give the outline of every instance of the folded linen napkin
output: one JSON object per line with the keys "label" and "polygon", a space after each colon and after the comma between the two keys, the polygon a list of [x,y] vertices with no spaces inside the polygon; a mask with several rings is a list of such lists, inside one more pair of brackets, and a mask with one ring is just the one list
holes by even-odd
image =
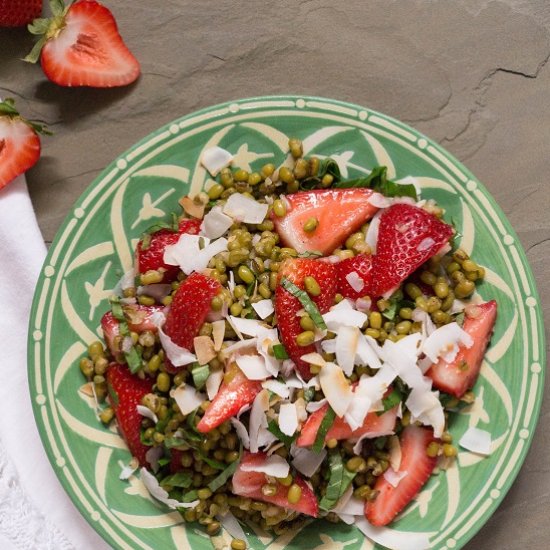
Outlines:
{"label": "folded linen napkin", "polygon": [[49,463],[38,434],[32,411],[27,378],[27,333],[30,308],[37,278],[46,253],[46,248],[38,226],[24,177],[20,177],[0,191],[0,334],[4,344],[0,361],[1,382],[0,387],[0,541],[2,550],[11,548],[3,541],[9,541],[12,548],[27,550],[69,550],[74,547],[80,550],[100,550],[110,548],[85,521],[62,488]]}

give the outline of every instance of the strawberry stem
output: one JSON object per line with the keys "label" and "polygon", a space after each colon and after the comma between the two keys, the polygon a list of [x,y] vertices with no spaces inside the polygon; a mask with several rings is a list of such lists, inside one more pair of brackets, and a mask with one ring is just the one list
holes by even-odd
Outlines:
{"label": "strawberry stem", "polygon": [[0,102],[0,117],[3,116],[9,117],[11,119],[18,119],[20,120],[29,126],[36,132],[43,135],[53,135],[52,132],[47,129],[47,126],[40,121],[29,120],[21,116],[15,107],[15,102],[13,98],[6,98],[4,101]]}

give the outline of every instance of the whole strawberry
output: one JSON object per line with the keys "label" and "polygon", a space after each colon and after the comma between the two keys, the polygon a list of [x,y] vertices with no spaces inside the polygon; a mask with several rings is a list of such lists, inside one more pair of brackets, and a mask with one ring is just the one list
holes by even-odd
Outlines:
{"label": "whole strawberry", "polygon": [[41,37],[25,60],[34,63],[40,59],[42,68],[49,80],[62,86],[114,87],[127,85],[135,81],[140,73],[140,65],[123,41],[112,13],[105,6],[94,0],[80,0],[65,8],[63,0],[49,0],[53,17],[48,19],[37,19],[28,27],[30,32]]}
{"label": "whole strawberry", "polygon": [[108,399],[115,412],[119,430],[126,442],[133,456],[137,458],[141,466],[146,466],[146,460],[145,455],[148,449],[141,441],[140,436],[142,418],[137,409],[137,405],[141,404],[142,397],[152,391],[152,381],[148,379],[141,379],[130,372],[127,366],[116,363],[111,363],[106,372],[106,378],[108,386]]}
{"label": "whole strawberry", "polygon": [[21,117],[15,107],[13,99],[7,99],[0,103],[0,189],[33,166],[39,158],[41,149],[40,139],[38,133],[50,134],[45,127]]}
{"label": "whole strawberry", "polygon": [[42,10],[42,0],[0,0],[0,27],[17,27],[24,26],[31,22],[36,18],[40,17]]}

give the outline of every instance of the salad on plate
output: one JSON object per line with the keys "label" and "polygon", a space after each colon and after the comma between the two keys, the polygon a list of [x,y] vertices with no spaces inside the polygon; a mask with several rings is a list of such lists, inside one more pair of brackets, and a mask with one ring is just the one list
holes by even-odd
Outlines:
{"label": "salad on plate", "polygon": [[[373,167],[368,177],[344,180],[335,159],[304,156],[301,141],[291,138],[287,160],[279,167],[266,163],[258,173],[232,166],[232,154],[216,146],[203,152],[201,161],[212,177],[199,195],[180,197],[181,214],[153,226],[137,243],[134,269],[123,276],[101,322],[104,340],[91,343],[79,366],[98,404],[98,417],[106,426],[114,421],[134,458],[120,474],[121,483],[137,474],[155,500],[180,513],[186,522],[198,522],[214,539],[223,527],[233,536],[232,549],[245,549],[248,543],[240,519],[279,534],[313,518],[356,525],[371,540],[389,548],[402,548],[402,537],[390,527],[434,473],[449,466],[457,453],[457,444],[479,454],[490,454],[491,438],[487,432],[472,427],[455,443],[450,430],[453,414],[474,401],[473,388],[496,320],[497,302],[481,302],[475,291],[485,269],[454,244],[456,232],[434,200],[421,197],[415,184],[387,180],[385,167]],[[426,548],[429,542],[423,534],[409,534],[407,548]]]}

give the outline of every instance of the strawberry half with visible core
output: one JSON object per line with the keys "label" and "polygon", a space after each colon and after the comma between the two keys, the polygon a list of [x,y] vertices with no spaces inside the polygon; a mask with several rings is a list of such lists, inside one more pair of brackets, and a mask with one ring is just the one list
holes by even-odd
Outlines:
{"label": "strawberry half with visible core", "polygon": [[31,22],[36,18],[40,17],[42,10],[42,0],[0,0],[0,27],[18,27],[26,25]]}
{"label": "strawberry half with visible core", "polygon": [[464,331],[470,335],[473,340],[473,344],[470,348],[460,345],[458,353],[452,363],[448,363],[441,359],[437,364],[433,364],[425,375],[432,379],[435,387],[442,391],[453,395],[460,399],[466,391],[473,387],[478,377],[483,359],[493,331],[497,313],[497,301],[492,301],[480,304],[473,304],[466,307],[463,327]]}
{"label": "strawberry half with visible core", "polygon": [[233,362],[227,369],[222,385],[197,426],[197,430],[203,433],[207,433],[238,413],[241,408],[253,402],[255,398],[262,389],[261,382],[256,380],[249,380]]}
{"label": "strawberry half with visible core", "polygon": [[[372,256],[369,254],[358,254],[358,255],[344,260],[336,264],[336,268],[338,273],[338,292],[346,298],[355,299],[367,296],[372,297],[375,290],[375,286],[372,277]],[[358,278],[363,282],[363,287],[359,290],[355,290],[346,278],[355,272]]]}
{"label": "strawberry half with visible core", "polygon": [[123,41],[112,13],[104,6],[94,0],[80,0],[66,8],[60,0],[50,0],[50,6],[54,16],[50,19],[37,19],[28,27],[31,33],[42,36],[25,60],[34,63],[40,58],[43,71],[50,81],[62,86],[86,86],[103,88],[128,85],[136,80],[140,73],[139,63],[129,50]]}
{"label": "strawberry half with visible core", "polygon": [[45,127],[21,117],[15,107],[13,99],[9,98],[0,103],[0,190],[17,177],[35,165],[39,158],[41,149],[40,139],[37,133],[49,134]]}
{"label": "strawberry half with visible core", "polygon": [[[271,217],[275,225],[276,230],[284,244],[296,249],[299,254],[308,251],[317,251],[324,255],[330,253],[341,245],[347,237],[356,231],[374,215],[378,208],[369,203],[369,199],[373,193],[372,189],[362,188],[355,189],[334,189],[306,191],[285,195],[284,200],[288,203],[286,216],[278,217],[272,212]],[[304,224],[311,218],[317,219],[318,224],[315,230],[311,232],[304,231]]]}
{"label": "strawberry half with visible core", "polygon": [[141,379],[130,372],[127,366],[116,363],[111,363],[106,372],[106,377],[108,388],[108,399],[115,413],[120,433],[125,440],[133,456],[137,458],[142,467],[147,466],[145,455],[149,448],[142,443],[140,439],[141,424],[143,417],[138,413],[137,406],[141,404],[143,396],[152,392],[153,383],[151,379]]}
{"label": "strawberry half with visible core", "polygon": [[301,302],[280,284],[284,277],[303,290],[305,285],[304,281],[307,276],[313,277],[317,282],[321,290],[319,296],[310,296],[321,314],[325,313],[334,305],[337,283],[337,271],[333,264],[326,261],[313,259],[298,258],[285,260],[281,265],[278,274],[278,285],[275,292],[275,300],[274,304],[279,332],[283,343],[289,356],[295,364],[304,380],[309,380],[312,376],[309,365],[301,359],[301,356],[315,351],[314,343],[308,346],[297,345],[296,338],[304,330],[300,325],[300,319],[297,315],[298,311],[303,309]]}
{"label": "strawberry half with visible core", "polygon": [[430,457],[427,453],[427,448],[432,441],[437,441],[431,429],[409,424],[403,431],[400,437],[400,441],[402,457],[400,466],[397,473],[406,473],[395,488],[383,475],[379,476],[373,489],[379,492],[375,500],[367,502],[365,506],[365,516],[370,523],[376,526],[384,526],[390,523],[401,510],[415,497],[431,475],[437,463],[437,457]]}
{"label": "strawberry half with visible core", "polygon": [[[192,351],[194,347],[194,339],[197,335],[211,309],[211,301],[218,293],[221,287],[219,282],[200,273],[195,272],[190,275],[179,287],[172,300],[163,329],[176,345]],[[168,372],[174,373],[183,367],[175,367],[167,361],[166,366]]]}
{"label": "strawberry half with visible core", "polygon": [[163,271],[163,278],[161,282],[168,283],[175,280],[180,270],[179,266],[169,265],[165,263],[163,259],[165,248],[176,243],[182,234],[198,235],[200,231],[201,220],[193,219],[184,219],[179,222],[178,231],[172,231],[168,229],[162,229],[153,233],[146,239],[141,239],[136,248],[136,264],[138,273],[142,274],[150,270]]}
{"label": "strawberry half with visible core", "polygon": [[308,484],[299,476],[295,475],[292,482],[296,484],[301,488],[301,499],[295,504],[289,502],[287,496],[290,488],[275,480],[277,490],[274,495],[266,496],[262,491],[262,487],[267,484],[274,484],[270,481],[269,483],[265,473],[253,471],[244,471],[242,467],[261,467],[265,462],[267,458],[267,453],[250,453],[245,451],[241,461],[232,479],[232,491],[234,494],[269,503],[274,504],[288,510],[292,510],[313,517],[318,517],[318,502],[314,492]]}
{"label": "strawberry half with visible core", "polygon": [[372,277],[375,288],[374,295],[379,296],[393,289],[430,258],[440,251],[453,235],[453,228],[433,215],[418,207],[403,203],[399,203],[391,206],[381,214],[378,234],[377,251],[373,258]]}

